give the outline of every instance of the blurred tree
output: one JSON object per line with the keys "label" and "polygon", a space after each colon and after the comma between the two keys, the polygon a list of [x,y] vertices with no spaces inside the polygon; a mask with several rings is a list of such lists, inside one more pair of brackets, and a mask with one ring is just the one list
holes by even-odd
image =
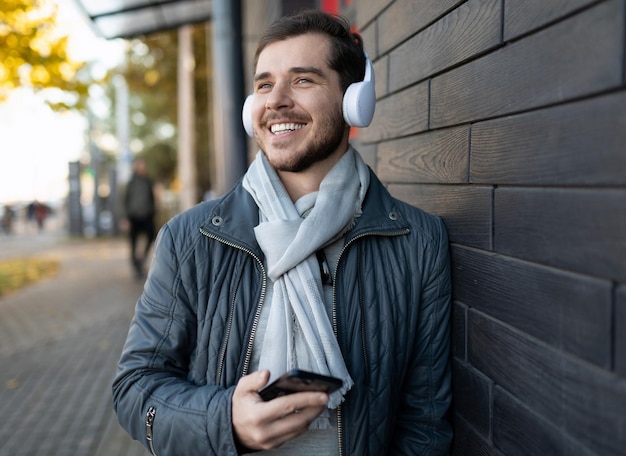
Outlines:
{"label": "blurred tree", "polygon": [[61,34],[56,24],[57,8],[56,4],[50,0],[1,0],[0,5],[0,102],[5,100],[12,89],[27,86],[36,91],[52,88],[56,88],[71,96],[55,97],[55,101],[48,101],[52,108],[57,110],[68,109],[81,109],[85,107],[91,77],[85,67],[85,63],[72,60],[67,52],[68,37]]}

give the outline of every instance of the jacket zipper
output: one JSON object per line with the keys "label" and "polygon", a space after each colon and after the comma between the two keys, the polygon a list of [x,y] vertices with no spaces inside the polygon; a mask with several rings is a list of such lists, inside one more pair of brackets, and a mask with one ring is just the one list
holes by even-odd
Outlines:
{"label": "jacket zipper", "polygon": [[146,414],[146,419],[145,423],[146,427],[146,439],[148,443],[150,451],[153,456],[157,456],[153,444],[153,425],[156,413],[155,407],[151,406],[148,410]]}
{"label": "jacket zipper", "polygon": [[[338,341],[338,328],[336,300],[337,273],[339,269],[339,264],[347,248],[357,240],[367,236],[385,236],[390,237],[404,235],[410,233],[409,229],[392,232],[371,232],[363,233],[353,238],[346,243],[339,254],[333,280],[333,292],[332,315],[333,330]],[[337,407],[338,446],[339,456],[344,456],[343,427],[342,404]],[[362,344],[363,354],[366,365],[369,363],[364,343]],[[364,320],[362,317],[361,322],[361,329],[364,340],[365,338]]]}
{"label": "jacket zipper", "polygon": [[[263,278],[263,282],[260,299],[258,304],[250,333],[250,336],[246,350],[242,375],[246,375],[248,371],[252,353],[253,343],[260,318],[261,311],[265,298],[267,286],[267,275],[263,264],[260,258],[253,252],[238,245],[209,233],[203,229],[200,229],[201,234],[228,246],[239,250],[249,255],[257,261],[261,269]],[[230,313],[224,348],[220,356],[216,380],[220,383],[225,361],[226,351],[231,330],[234,310],[235,300],[233,295]]]}

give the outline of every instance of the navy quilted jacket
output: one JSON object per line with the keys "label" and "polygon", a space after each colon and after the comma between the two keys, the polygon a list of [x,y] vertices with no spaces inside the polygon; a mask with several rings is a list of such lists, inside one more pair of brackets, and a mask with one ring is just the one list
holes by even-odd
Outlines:
{"label": "navy quilted jacket", "polygon": [[[203,203],[169,220],[158,236],[153,263],[143,293],[139,298],[113,386],[114,407],[122,426],[156,455],[237,455],[231,424],[231,397],[238,379],[248,373],[252,344],[268,281],[263,264],[263,256],[252,231],[258,223],[258,208],[240,184],[221,199]],[[446,417],[451,398],[449,349],[450,275],[447,234],[441,219],[392,198],[373,173],[361,216],[347,236],[335,277],[335,327],[346,364],[355,383],[339,410],[339,442],[342,455],[376,456],[388,454],[447,455],[453,431]]]}

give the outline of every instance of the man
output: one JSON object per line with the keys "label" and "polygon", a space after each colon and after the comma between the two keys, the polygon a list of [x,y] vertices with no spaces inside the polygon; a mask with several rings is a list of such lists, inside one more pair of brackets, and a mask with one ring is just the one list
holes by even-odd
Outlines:
{"label": "man", "polygon": [[[318,12],[306,12],[274,23],[260,41],[255,60],[254,95],[249,109],[255,138],[261,150],[239,185],[221,199],[201,204],[170,221],[160,233],[153,265],[128,336],[113,386],[115,407],[122,426],[158,455],[225,455],[258,452],[262,454],[372,454],[447,454],[452,434],[446,416],[450,401],[449,333],[450,273],[446,232],[440,219],[392,198],[348,142],[349,127],[342,115],[342,98],[347,86],[364,78],[365,58],[360,37],[341,19]],[[264,401],[257,392],[271,380],[294,367],[340,378],[344,387],[335,393],[301,392]]]}
{"label": "man", "polygon": [[[136,158],[133,164],[133,174],[127,185],[124,197],[124,208],[129,227],[130,255],[132,267],[136,278],[143,277],[144,265],[155,237],[155,225],[154,218],[156,211],[156,206],[152,180],[147,175],[147,166],[145,160],[141,158]],[[145,237],[143,248],[138,249],[141,234]]]}

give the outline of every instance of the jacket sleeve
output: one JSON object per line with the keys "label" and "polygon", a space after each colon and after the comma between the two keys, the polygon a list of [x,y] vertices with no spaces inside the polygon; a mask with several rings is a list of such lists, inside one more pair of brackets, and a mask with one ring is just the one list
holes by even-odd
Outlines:
{"label": "jacket sleeve", "polygon": [[[142,294],[138,301],[113,384],[113,402],[120,424],[132,437],[145,445],[152,453],[161,456],[168,455],[226,455],[237,454],[231,426],[231,398],[235,387],[225,388],[213,385],[197,385],[187,379],[189,360],[195,345],[197,322],[193,304],[180,277],[180,262],[185,260],[175,250],[170,230],[167,224],[159,234],[150,273]],[[149,410],[154,413],[151,426],[146,425]],[[148,440],[149,433],[153,439]]]}
{"label": "jacket sleeve", "polygon": [[443,222],[437,217],[433,217],[435,226],[433,240],[423,252],[422,275],[415,280],[421,280],[421,296],[417,298],[420,302],[419,309],[419,323],[414,341],[412,362],[404,380],[401,404],[398,414],[393,442],[394,448],[393,454],[420,455],[449,455],[449,448],[452,438],[452,429],[448,419],[448,411],[451,401],[450,330],[451,290],[450,264],[447,233]]}

